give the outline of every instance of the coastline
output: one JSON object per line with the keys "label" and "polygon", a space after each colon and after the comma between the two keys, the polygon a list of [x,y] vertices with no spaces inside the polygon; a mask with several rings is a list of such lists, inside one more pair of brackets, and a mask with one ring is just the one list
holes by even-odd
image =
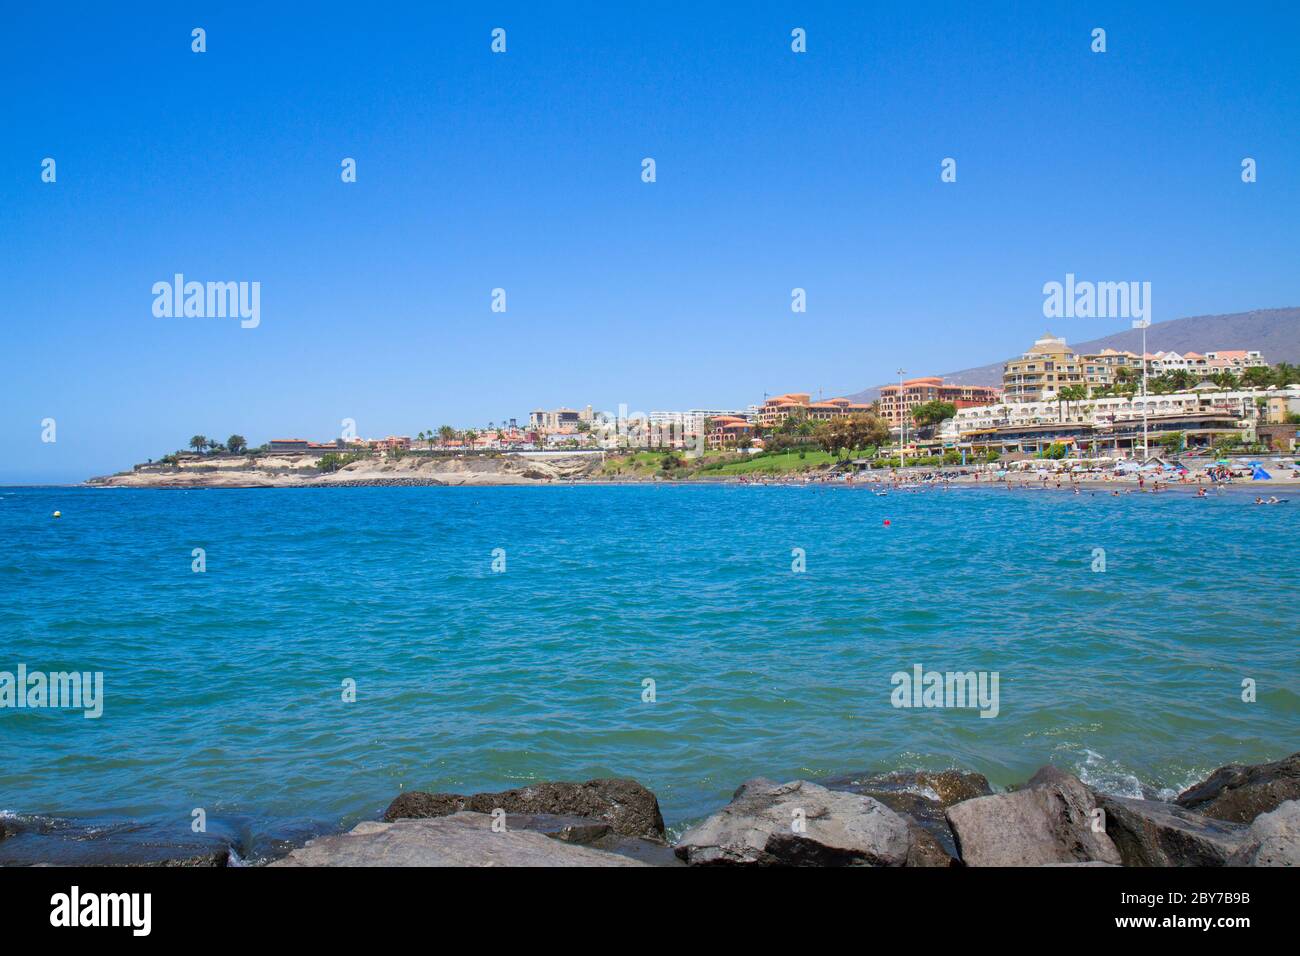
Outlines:
{"label": "coastline", "polygon": [[[1268,480],[1254,481],[1245,477],[1215,484],[1200,473],[1177,479],[1160,471],[1140,478],[1132,472],[1072,474],[1029,471],[980,471],[973,468],[909,466],[901,470],[883,468],[849,473],[825,465],[774,473],[759,470],[746,474],[714,474],[689,471],[678,478],[662,472],[609,474],[602,457],[590,454],[539,459],[515,455],[430,457],[411,455],[396,459],[370,459],[352,462],[330,473],[319,470],[316,457],[286,453],[250,459],[242,457],[186,459],[170,466],[150,462],[112,475],[94,477],[71,487],[111,488],[200,489],[414,487],[596,485],[763,485],[862,488],[899,492],[970,487],[1051,490],[1186,491],[1278,487],[1300,486],[1300,470],[1274,466]],[[1056,463],[1043,460],[1044,469]]]}
{"label": "coastline", "polygon": [[[1300,865],[1300,752],[1264,764],[1223,766],[1178,793],[1117,794],[1082,782],[1075,774],[1048,763],[1025,781],[996,790],[982,774],[964,769],[882,771],[779,782],[759,777],[742,782],[729,804],[700,819],[666,828],[655,793],[630,778],[601,778],[579,783],[538,781],[512,790],[468,795],[403,790],[378,818],[331,827],[298,820],[289,833],[257,834],[247,819],[216,822],[213,831],[176,837],[163,827],[103,816],[80,820],[9,812],[0,814],[0,866],[141,866],[152,867],[514,865],[859,865],[925,867],[1081,865],[1129,866],[1245,866]],[[790,816],[809,806],[805,828],[788,833]]]}

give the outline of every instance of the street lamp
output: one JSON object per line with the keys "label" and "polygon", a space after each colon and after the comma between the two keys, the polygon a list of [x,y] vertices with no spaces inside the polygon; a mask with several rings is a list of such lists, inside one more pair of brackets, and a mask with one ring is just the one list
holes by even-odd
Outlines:
{"label": "street lamp", "polygon": [[1143,461],[1145,462],[1149,457],[1148,428],[1148,412],[1147,377],[1148,362],[1147,358],[1146,331],[1150,324],[1150,320],[1145,318],[1132,321],[1132,327],[1142,329],[1142,386],[1143,408]]}

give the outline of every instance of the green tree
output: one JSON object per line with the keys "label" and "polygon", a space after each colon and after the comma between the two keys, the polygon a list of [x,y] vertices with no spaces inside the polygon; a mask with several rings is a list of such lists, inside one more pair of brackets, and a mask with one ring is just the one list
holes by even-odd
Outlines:
{"label": "green tree", "polygon": [[1243,384],[1249,387],[1267,387],[1274,384],[1275,374],[1274,369],[1263,366],[1256,366],[1245,369],[1242,375]]}
{"label": "green tree", "polygon": [[442,443],[444,446],[456,437],[456,431],[452,426],[444,425],[439,428],[438,433]]}
{"label": "green tree", "polygon": [[232,454],[243,454],[247,449],[247,441],[243,436],[236,434],[232,434],[227,440],[225,444],[228,451]]}
{"label": "green tree", "polygon": [[817,442],[827,453],[840,456],[871,445],[880,445],[888,441],[890,433],[888,425],[881,418],[868,414],[852,414],[837,417],[822,423],[818,427],[815,435]]}
{"label": "green tree", "polygon": [[201,455],[209,445],[208,439],[202,435],[195,435],[190,439],[189,446]]}
{"label": "green tree", "polygon": [[944,421],[955,416],[957,411],[956,407],[953,403],[936,400],[916,405],[912,410],[912,418],[917,425],[922,427],[938,425]]}

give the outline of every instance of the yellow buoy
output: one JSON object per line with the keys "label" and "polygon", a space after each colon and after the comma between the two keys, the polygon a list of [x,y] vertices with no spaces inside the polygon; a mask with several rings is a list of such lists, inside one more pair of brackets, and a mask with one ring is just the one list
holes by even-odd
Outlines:
{"label": "yellow buoy", "polygon": [[55,518],[59,518],[61,517],[61,513],[60,511],[57,511],[53,512],[53,517]]}

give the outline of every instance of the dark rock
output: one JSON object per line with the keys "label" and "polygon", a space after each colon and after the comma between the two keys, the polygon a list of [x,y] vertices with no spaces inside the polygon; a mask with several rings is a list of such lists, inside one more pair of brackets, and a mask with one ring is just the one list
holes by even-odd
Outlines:
{"label": "dark rock", "polygon": [[[950,852],[930,831],[912,820],[905,818],[908,822],[910,843],[905,865],[909,867],[942,867],[959,866],[960,862],[955,858],[955,851]],[[944,824],[950,840],[951,832]]]}
{"label": "dark rock", "polygon": [[641,866],[646,865],[631,858],[553,839],[541,832],[525,830],[493,830],[493,818],[487,814],[459,812],[431,819],[399,819],[393,822],[363,822],[348,833],[318,838],[268,866],[275,867],[332,866],[363,867],[498,866],[543,867]]}
{"label": "dark rock", "polygon": [[900,771],[839,777],[823,781],[828,789],[858,793],[873,797],[894,811],[912,819],[930,835],[949,859],[957,855],[954,837],[944,814],[947,807],[967,799],[993,794],[987,778],[980,774],[948,770],[939,772],[923,771]]}
{"label": "dark rock", "polygon": [[969,866],[1035,866],[1055,863],[1094,862],[1121,864],[1120,854],[1105,832],[1093,832],[1095,797],[1077,778],[1056,768],[1045,767],[1022,789],[1008,793],[974,798],[949,807],[945,813],[953,831],[962,862]]}
{"label": "dark rock", "polygon": [[506,827],[511,830],[525,830],[542,833],[555,839],[582,845],[589,845],[610,833],[612,829],[608,823],[588,817],[570,816],[562,816],[550,814],[506,814]]}
{"label": "dark rock", "polygon": [[908,822],[872,797],[827,789],[803,780],[780,785],[760,777],[743,783],[728,806],[683,834],[676,848],[677,855],[691,865],[905,866],[912,842]]}
{"label": "dark rock", "polygon": [[215,867],[225,867],[229,865],[230,854],[229,849],[187,857],[168,858],[144,862],[133,862],[121,864],[130,867],[190,868]]}
{"label": "dark rock", "polygon": [[502,809],[508,814],[539,814],[588,818],[607,823],[616,834],[663,841],[664,825],[655,794],[631,779],[595,779],[584,783],[549,782],[495,793],[481,793],[468,796],[414,791],[400,794],[385,811],[384,820],[439,817],[465,810],[489,814],[496,809]]}
{"label": "dark rock", "polygon": [[552,838],[628,857],[641,862],[658,866],[681,866],[685,865],[664,842],[619,834],[607,823],[586,817],[570,817],[545,814],[506,814],[506,827],[511,830],[525,830],[542,833]]}
{"label": "dark rock", "polygon": [[920,796],[945,808],[959,802],[994,793],[984,775],[951,769],[942,771],[898,771],[833,778],[822,783],[829,789],[872,794],[898,792]]}
{"label": "dark rock", "polygon": [[1110,796],[1102,793],[1097,799],[1105,813],[1106,832],[1119,851],[1125,866],[1223,866],[1245,839],[1245,826],[1204,817],[1171,803]]}
{"label": "dark rock", "polygon": [[1300,867],[1300,801],[1286,801],[1275,810],[1260,814],[1251,824],[1241,847],[1229,860],[1230,866]]}
{"label": "dark rock", "polygon": [[1273,811],[1286,801],[1300,799],[1300,752],[1275,762],[1257,765],[1230,765],[1219,768],[1206,779],[1183,792],[1174,800],[1178,805],[1205,815],[1236,823],[1249,824],[1262,813]]}

